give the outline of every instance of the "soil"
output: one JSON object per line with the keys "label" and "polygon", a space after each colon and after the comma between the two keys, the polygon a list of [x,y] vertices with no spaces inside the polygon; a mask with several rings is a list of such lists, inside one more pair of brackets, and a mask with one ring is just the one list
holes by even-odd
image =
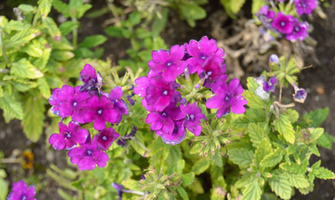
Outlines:
{"label": "soil", "polygon": [[[314,27],[314,31],[310,34],[318,43],[315,49],[316,56],[319,60],[319,64],[309,57],[305,57],[305,66],[312,65],[313,67],[303,70],[299,76],[299,87],[305,88],[309,94],[304,104],[296,104],[296,107],[301,115],[307,112],[320,108],[329,107],[329,116],[323,124],[325,131],[335,136],[335,123],[332,123],[335,111],[335,102],[333,99],[335,96],[335,52],[333,49],[335,45],[335,6],[335,0],[329,2],[329,7],[322,7],[323,11],[327,14],[327,19],[322,19],[316,16],[311,19],[307,19]],[[34,162],[34,168],[30,170],[23,169],[20,164],[8,164],[4,165],[6,171],[9,177],[5,179],[9,184],[25,177],[29,177],[32,173],[36,176],[36,180],[40,180],[42,186],[37,193],[37,199],[43,200],[44,199],[57,200],[61,199],[57,193],[57,189],[61,188],[54,180],[46,175],[46,169],[51,163],[62,169],[66,169],[66,152],[62,151],[55,151],[46,147],[46,137],[44,134],[37,143],[32,143],[24,136],[19,120],[13,120],[8,124],[5,123],[0,111],[0,150],[3,151],[6,158],[14,156],[27,149],[31,149],[35,157]],[[175,44],[182,44],[192,39],[198,40],[205,35],[212,37],[212,30],[208,23],[209,18],[198,21],[195,28],[189,27],[186,22],[179,20],[176,12],[170,12],[168,24],[162,35],[168,46]],[[315,186],[313,192],[307,195],[301,195],[297,190],[292,199],[299,200],[313,200],[317,199],[324,200],[328,200],[335,199],[335,180],[325,180],[316,179],[314,182]],[[115,65],[117,60],[126,58],[125,50],[129,48],[130,44],[127,40],[113,38],[108,36],[108,41],[101,46],[106,50],[102,58],[111,57]],[[92,19],[84,17],[81,21],[82,26],[79,32],[79,41],[88,35],[101,34],[105,35],[102,24],[107,19],[112,18],[112,14],[108,13],[100,17]],[[320,147],[321,158],[313,156],[310,163],[313,163],[320,159],[323,167],[327,168],[332,171],[335,171],[335,150],[328,150]],[[212,0],[205,8],[209,16],[219,9],[223,10],[223,8],[216,0]],[[246,66],[240,64],[245,73],[241,80],[245,80],[247,76],[256,75],[260,72],[255,69],[250,70],[250,66]],[[101,8],[107,4],[102,0],[92,1],[93,7],[91,10],[96,10]],[[0,3],[0,12],[13,9],[5,4]],[[245,16],[250,17],[250,13],[244,11],[250,10],[250,5],[245,5],[242,12]],[[57,18],[58,16],[57,12],[51,12],[52,17]],[[286,93],[288,98],[292,91]],[[232,23],[229,19],[227,23]]]}

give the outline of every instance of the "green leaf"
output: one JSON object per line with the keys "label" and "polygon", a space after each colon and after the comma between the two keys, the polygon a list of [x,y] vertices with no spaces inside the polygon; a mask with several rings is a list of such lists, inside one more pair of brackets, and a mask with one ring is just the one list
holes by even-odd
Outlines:
{"label": "green leaf", "polygon": [[132,179],[129,179],[127,180],[122,181],[122,185],[127,188],[131,190],[136,190],[134,191],[138,190],[141,190],[141,184],[139,183],[140,182]]}
{"label": "green leaf", "polygon": [[194,180],[195,176],[194,172],[192,172],[185,174],[181,175],[182,184],[186,186],[191,185]]}
{"label": "green leaf", "polygon": [[17,7],[25,14],[32,14],[35,10],[33,6],[31,5],[25,4],[21,4]]}
{"label": "green leaf", "polygon": [[272,152],[263,158],[263,159],[260,164],[263,167],[269,167],[269,168],[273,167],[279,163],[282,159],[283,156],[282,155],[280,150],[279,149],[277,150],[273,152]]}
{"label": "green leaf", "polygon": [[74,57],[74,53],[73,53],[70,51],[64,51],[56,50],[51,52],[51,57],[56,60],[59,61],[66,61],[72,59]]}
{"label": "green leaf", "polygon": [[39,89],[42,95],[47,99],[51,96],[51,93],[50,88],[45,78],[46,77],[42,77],[38,79]]}
{"label": "green leaf", "polygon": [[288,118],[291,123],[293,123],[297,122],[297,121],[299,118],[299,113],[295,110],[291,109],[287,109],[286,111]]}
{"label": "green leaf", "polygon": [[234,2],[230,4],[231,6],[231,11],[236,14],[237,13],[238,13],[244,4],[246,0],[234,0]]}
{"label": "green leaf", "polygon": [[16,78],[18,79],[11,81],[15,89],[21,92],[25,92],[29,90],[38,86],[38,83],[34,81],[30,81],[27,79]]}
{"label": "green leaf", "polygon": [[192,165],[192,170],[190,170],[196,174],[194,175],[198,175],[202,173],[208,169],[210,165],[210,160],[206,158],[203,158],[194,163],[193,167]]}
{"label": "green leaf", "polygon": [[5,46],[6,50],[8,49],[9,51],[13,49],[15,50],[19,50],[19,48],[23,46],[27,43],[29,42],[36,37],[40,35],[40,31],[36,29],[28,28],[18,32],[14,35],[10,37],[9,42],[5,42]]}
{"label": "green leaf", "polygon": [[307,148],[311,151],[310,152],[317,156],[320,156],[320,154],[317,147],[315,146],[317,145],[312,145]]}
{"label": "green leaf", "polygon": [[247,104],[250,108],[259,109],[266,109],[267,107],[267,105],[261,100],[259,96],[256,95],[250,91],[246,90],[244,90],[243,95],[243,96],[247,101],[248,103]]}
{"label": "green leaf", "polygon": [[223,165],[222,158],[221,157],[223,156],[220,155],[218,150],[215,150],[215,153],[213,157],[214,163],[214,164],[219,166],[222,167]]}
{"label": "green leaf", "polygon": [[242,200],[260,200],[262,193],[262,191],[260,185],[259,185],[257,180],[255,180],[247,185],[245,189],[242,191],[243,195]]}
{"label": "green leaf", "polygon": [[23,116],[23,111],[21,106],[20,103],[15,100],[11,95],[4,93],[4,96],[2,97],[0,97],[0,108],[2,109],[14,117],[18,119],[22,120]]}
{"label": "green leaf", "polygon": [[51,54],[51,48],[47,48],[46,50],[45,48],[40,58],[38,58],[34,64],[40,71],[45,72],[47,71],[47,64]]}
{"label": "green leaf", "polygon": [[314,111],[309,112],[308,114],[304,115],[304,117],[307,117],[311,119],[313,121],[307,125],[309,126],[307,127],[312,127],[316,128],[320,126],[325,121],[327,117],[329,112],[329,108],[327,107],[323,109],[318,109]]}
{"label": "green leaf", "polygon": [[193,2],[184,2],[177,5],[179,6],[181,18],[185,19],[187,22],[191,27],[195,27],[195,20],[197,20],[204,19],[206,16],[206,11],[201,7],[197,5]]}
{"label": "green leaf", "polygon": [[11,68],[10,69],[10,73],[19,77],[26,78],[34,79],[39,78],[44,76],[44,74],[42,73],[25,58],[23,58],[17,62],[13,63]]}
{"label": "green leaf", "polygon": [[310,135],[310,137],[312,141],[316,141],[324,132],[324,129],[322,128],[314,128],[310,130],[311,137]]}
{"label": "green leaf", "polygon": [[255,156],[254,154],[255,160],[255,164],[260,165],[261,161],[268,155],[270,154],[272,147],[271,149],[271,144],[268,139],[264,138],[265,139],[261,140],[261,145],[258,146],[255,152]]}
{"label": "green leaf", "polygon": [[32,41],[21,48],[20,47],[20,52],[24,52],[28,54],[29,56],[36,57],[41,57],[43,52],[43,46],[35,40],[32,40]]}
{"label": "green leaf", "polygon": [[59,26],[59,29],[62,35],[65,36],[72,32],[74,30],[72,29],[79,28],[80,23],[76,23],[71,21],[67,21],[63,23]]}
{"label": "green leaf", "polygon": [[[145,151],[145,149],[134,140],[131,140],[130,142],[132,147],[133,147],[135,151],[141,155],[144,155]],[[145,143],[144,144],[144,139],[142,133],[139,132],[135,134],[135,139],[140,143],[144,145]]]}
{"label": "green leaf", "polygon": [[46,18],[48,15],[51,9],[52,4],[50,3],[53,1],[49,0],[39,0],[38,5],[39,3],[38,12],[41,14],[42,20],[46,19]]}
{"label": "green leaf", "polygon": [[167,9],[164,9],[162,13],[162,17],[160,19],[157,15],[157,14],[155,15],[152,26],[152,34],[155,35],[159,35],[161,31],[163,31],[166,25],[166,24],[168,17],[169,9],[165,8]]}
{"label": "green leaf", "polygon": [[80,19],[84,14],[84,13],[92,7],[93,6],[89,4],[85,4],[83,5],[78,8],[77,9],[77,18]]}
{"label": "green leaf", "polygon": [[109,26],[111,27],[107,27],[104,31],[109,35],[113,37],[120,38],[124,37],[123,34],[122,30],[124,29],[121,27],[113,26]]}
{"label": "green leaf", "polygon": [[0,198],[1,200],[5,200],[7,196],[8,192],[8,187],[5,180],[1,178],[0,179],[0,189],[1,187],[0,194]]}
{"label": "green leaf", "polygon": [[286,141],[292,144],[294,144],[295,140],[295,131],[294,131],[291,123],[286,115],[280,114],[278,119],[275,120],[275,130],[276,130],[281,134],[283,135]]}
{"label": "green leaf", "polygon": [[321,135],[317,140],[317,145],[321,146],[330,150],[332,149],[333,145],[332,145],[335,141],[335,137],[326,132],[323,132],[325,133]]}
{"label": "green leaf", "polygon": [[184,200],[188,200],[189,199],[187,193],[183,187],[179,186],[178,188],[177,186],[177,190],[180,195]]}
{"label": "green leaf", "polygon": [[252,77],[248,77],[247,80],[247,86],[248,90],[254,93],[255,91],[259,86],[258,82],[257,84],[254,78]]}
{"label": "green leaf", "polygon": [[79,47],[84,47],[88,48],[95,47],[105,42],[106,40],[107,42],[107,38],[105,36],[101,35],[95,35],[91,36],[85,37],[84,41],[79,44]]}
{"label": "green leaf", "polygon": [[68,5],[59,0],[53,0],[52,3],[53,6],[56,10],[64,15],[64,17],[70,17],[70,9]]}
{"label": "green leaf", "polygon": [[23,130],[26,134],[27,138],[33,142],[37,142],[39,139],[42,133],[44,125],[44,121],[45,115],[44,116],[45,109],[44,105],[46,101],[40,98],[32,96],[29,96],[26,101],[24,105],[24,115],[22,120]]}
{"label": "green leaf", "polygon": [[291,187],[287,177],[285,176],[279,176],[277,179],[273,178],[269,179],[269,184],[271,188],[272,191],[277,195],[283,199],[290,199],[292,195],[292,191],[293,191],[292,187]]}
{"label": "green leaf", "polygon": [[307,167],[305,167],[296,163],[292,162],[290,164],[288,163],[284,163],[280,164],[280,168],[287,171],[292,173],[303,174],[307,171]]}
{"label": "green leaf", "polygon": [[250,123],[248,127],[248,130],[249,136],[253,146],[256,148],[257,148],[263,139],[268,137],[267,136],[265,130],[259,126],[260,125],[254,123]]}
{"label": "green leaf", "polygon": [[61,189],[57,189],[57,192],[60,197],[65,200],[74,200],[74,198],[69,194]]}
{"label": "green leaf", "polygon": [[326,179],[335,179],[335,174],[331,171],[323,167],[320,167],[313,169],[312,172],[317,178],[328,180]]}
{"label": "green leaf", "polygon": [[128,20],[127,18],[128,27],[132,27],[140,23],[141,21],[141,16],[140,12],[136,10],[137,11],[135,11],[130,14]]}
{"label": "green leaf", "polygon": [[57,41],[61,41],[62,37],[61,32],[58,28],[56,24],[52,18],[48,17],[46,17],[44,21],[43,22],[43,23],[46,27],[47,28],[49,33],[52,37],[53,39]]}
{"label": "green leaf", "polygon": [[228,150],[229,160],[230,160],[235,164],[239,165],[241,167],[246,168],[252,163],[253,157],[253,152],[249,150],[245,149],[230,149]]}
{"label": "green leaf", "polygon": [[306,179],[305,175],[301,174],[289,174],[289,181],[291,185],[297,188],[305,188],[309,187],[309,182],[307,178]]}
{"label": "green leaf", "polygon": [[2,87],[0,85],[0,98],[4,96],[4,93]]}
{"label": "green leaf", "polygon": [[258,11],[259,13],[260,8],[265,5],[266,5],[266,2],[263,0],[252,0],[252,10],[251,10],[253,15],[255,15]]}

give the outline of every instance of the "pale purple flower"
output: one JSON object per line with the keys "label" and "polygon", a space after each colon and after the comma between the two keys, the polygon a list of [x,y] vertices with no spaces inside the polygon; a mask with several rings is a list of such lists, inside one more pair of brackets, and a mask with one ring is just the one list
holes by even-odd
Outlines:
{"label": "pale purple flower", "polygon": [[213,55],[218,56],[216,57],[222,58],[222,63],[223,61],[224,53],[223,49],[217,47],[217,42],[213,39],[209,40],[207,36],[202,37],[198,43],[196,40],[190,40],[189,44],[186,43],[185,45],[187,53],[192,57],[186,60],[188,64],[187,67],[189,71],[190,75],[200,70],[202,65],[205,61],[205,60]]}
{"label": "pale purple flower", "polygon": [[297,41],[298,39],[300,40],[304,40],[307,36],[308,38],[308,32],[307,32],[309,28],[309,24],[306,22],[299,23],[298,19],[295,19],[293,23],[293,31],[291,33],[286,35],[286,39],[287,39],[293,42],[293,41]]}
{"label": "pale purple flower", "polygon": [[21,180],[21,181],[16,182],[12,184],[12,192],[10,192],[7,198],[7,200],[35,200],[37,199],[33,197],[36,195],[35,188],[33,185],[29,186],[29,188],[25,182]]}
{"label": "pale purple flower", "polygon": [[172,133],[164,134],[161,137],[164,142],[164,143],[174,145],[178,144],[184,140],[186,135],[186,130],[184,126],[183,125],[183,120],[178,120],[180,121],[174,121],[174,128]]}
{"label": "pale purple flower", "polygon": [[87,100],[87,109],[84,115],[85,122],[89,123],[94,121],[94,128],[97,130],[101,130],[105,129],[106,125],[105,122],[116,123],[117,119],[118,113],[114,108],[114,106],[113,102],[106,97],[101,95],[100,99],[98,96],[93,96]]}
{"label": "pale purple flower", "polygon": [[276,18],[275,17],[272,23],[272,27],[274,28],[281,33],[288,34],[292,32],[293,28],[292,21],[293,21],[293,17],[290,15],[287,16],[280,12],[279,12]]}
{"label": "pale purple flower", "polygon": [[184,121],[184,125],[190,132],[194,133],[195,136],[199,136],[201,134],[202,126],[200,125],[201,121],[199,120],[204,119],[206,119],[206,117],[202,112],[200,108],[198,107],[196,102],[195,102],[192,104],[188,103],[185,107],[185,105],[180,105],[180,108],[183,113],[186,114],[186,117]]}
{"label": "pale purple flower", "polygon": [[143,105],[150,111],[161,111],[166,107],[172,102],[176,100],[176,95],[180,94],[176,89],[178,85],[174,82],[167,82],[162,76],[156,75],[158,76],[152,77],[149,81],[150,85],[147,87],[146,91],[146,95],[142,102]]}
{"label": "pale purple flower", "polygon": [[274,93],[275,91],[275,85],[279,83],[278,82],[275,76],[273,77],[271,77],[268,82],[265,81],[263,85],[264,92],[265,90],[267,93],[270,92]]}
{"label": "pale purple flower", "polygon": [[149,68],[155,72],[158,73],[162,72],[162,77],[163,77],[168,81],[175,81],[177,77],[183,73],[185,68],[187,64],[186,62],[181,60],[184,56],[185,52],[185,47],[183,46],[175,45],[171,47],[170,51],[163,50],[153,51],[152,52],[152,59],[148,64]]}
{"label": "pale purple flower", "polygon": [[122,198],[123,191],[121,191],[125,188],[121,185],[116,183],[113,183],[111,184],[113,188],[117,190],[117,194],[119,198],[118,200],[121,200]]}
{"label": "pale purple flower", "polygon": [[234,79],[229,83],[228,87],[226,83],[224,83],[218,87],[213,91],[215,94],[214,96],[207,100],[206,105],[207,108],[214,109],[218,108],[217,114],[217,118],[219,118],[226,114],[227,114],[231,111],[236,114],[241,114],[245,112],[245,107],[243,106],[247,104],[247,101],[242,97],[243,89],[241,85],[240,84],[238,79]]}
{"label": "pale purple flower", "polygon": [[77,145],[78,144],[76,143],[81,144],[85,143],[86,139],[90,136],[89,132],[85,129],[81,129],[79,125],[72,121],[71,121],[68,126],[64,124],[61,122],[59,122],[59,134],[57,133],[52,134],[49,139],[49,143],[57,150],[68,149],[66,150],[71,149]]}
{"label": "pale purple flower", "polygon": [[157,135],[162,136],[165,134],[170,134],[173,132],[175,125],[174,121],[176,121],[184,119],[186,115],[182,112],[181,113],[180,107],[176,107],[175,104],[176,103],[172,103],[162,111],[160,112],[152,112],[148,114],[146,119],[146,123],[151,124],[150,128],[155,131]]}
{"label": "pale purple flower", "polygon": [[293,95],[294,101],[296,101],[300,103],[304,103],[304,101],[305,101],[307,97],[307,93],[305,89],[297,87],[293,82],[293,85],[295,92]]}
{"label": "pale purple flower", "polygon": [[271,63],[274,62],[278,64],[279,66],[280,64],[279,58],[276,54],[272,54],[269,59],[270,64]]}
{"label": "pale purple flower", "polygon": [[99,131],[99,132],[95,137],[95,138],[97,145],[98,149],[100,149],[106,151],[119,136],[119,135],[111,126],[110,128]]}
{"label": "pale purple flower", "polygon": [[310,15],[312,12],[317,6],[317,0],[294,0],[294,2],[296,6],[296,10],[299,15],[301,15],[305,14]]}
{"label": "pale purple flower", "polygon": [[113,89],[112,89],[110,93],[109,98],[114,104],[114,111],[115,109],[118,113],[117,117],[116,118],[116,124],[120,123],[120,122],[122,119],[122,114],[127,115],[129,114],[128,109],[128,107],[126,103],[121,98],[123,94],[122,88],[119,86],[118,86]]}
{"label": "pale purple flower", "polygon": [[72,149],[67,153],[70,158],[71,163],[74,164],[78,165],[79,170],[94,170],[97,164],[100,167],[105,167],[108,160],[109,160],[108,155],[104,152],[100,150],[97,149],[97,144],[95,143],[91,144],[87,143],[89,144],[83,144],[79,147],[76,147]]}
{"label": "pale purple flower", "polygon": [[210,88],[214,87],[212,85],[217,83],[215,82],[222,82],[226,81],[227,77],[227,76],[225,73],[226,69],[226,65],[224,64],[223,63],[223,59],[219,57],[215,56],[212,56],[205,60],[202,67],[198,72],[199,77],[204,80],[204,87]]}

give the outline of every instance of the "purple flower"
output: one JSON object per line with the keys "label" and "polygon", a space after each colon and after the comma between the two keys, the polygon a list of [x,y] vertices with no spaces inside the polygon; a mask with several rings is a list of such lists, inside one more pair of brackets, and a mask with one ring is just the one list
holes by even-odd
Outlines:
{"label": "purple flower", "polygon": [[88,64],[87,63],[84,67],[84,68],[80,73],[81,77],[80,78],[84,83],[84,85],[82,85],[79,91],[87,91],[91,93],[89,94],[93,94],[97,92],[99,93],[103,84],[105,84],[102,82],[102,78],[99,72],[96,72],[95,68]]}
{"label": "purple flower", "polygon": [[112,89],[110,93],[109,98],[114,104],[114,111],[115,109],[118,113],[116,117],[116,124],[120,123],[120,122],[122,119],[122,114],[127,115],[129,114],[127,105],[121,98],[123,94],[122,89],[120,86],[118,86],[113,89]]}
{"label": "purple flower", "polygon": [[299,40],[297,39],[304,40],[306,36],[307,37],[308,37],[308,33],[307,31],[309,28],[309,24],[306,22],[299,23],[298,19],[294,19],[293,26],[293,31],[291,33],[286,35],[286,39],[287,39],[293,42],[294,41]]}
{"label": "purple flower", "polygon": [[263,6],[262,6],[260,10],[256,15],[262,15],[269,19],[274,19],[275,17],[275,12],[271,10],[269,10],[269,6],[267,5]]}
{"label": "purple flower", "polygon": [[207,108],[214,109],[218,108],[217,114],[217,118],[219,118],[226,114],[227,114],[231,111],[236,114],[241,114],[245,112],[245,108],[244,107],[247,103],[246,99],[242,99],[243,88],[242,87],[239,83],[239,79],[234,79],[229,83],[229,87],[225,82],[214,90],[215,95],[211,98],[207,100],[206,105]]}
{"label": "purple flower", "polygon": [[152,59],[148,64],[149,68],[153,70],[154,72],[158,73],[162,72],[162,77],[163,77],[168,81],[175,81],[177,77],[183,73],[185,68],[187,64],[186,62],[181,60],[184,56],[185,52],[185,50],[184,46],[175,45],[171,47],[170,52],[165,50],[153,51],[152,52]]}
{"label": "purple flower", "polygon": [[95,80],[96,83],[97,77],[95,68],[93,68],[90,64],[86,64],[83,69],[80,73],[81,77],[80,76],[81,81],[85,82],[83,83],[88,83],[89,80]]}
{"label": "purple flower", "polygon": [[117,194],[119,198],[118,200],[121,200],[122,198],[123,191],[122,191],[124,187],[122,185],[115,183],[110,184],[113,186],[111,187],[115,187],[113,188],[117,190]]}
{"label": "purple flower", "polygon": [[146,90],[149,85],[150,87],[150,83],[148,78],[146,77],[140,77],[135,80],[135,84],[137,85],[134,89],[134,93],[139,96],[141,97],[145,97],[146,95]]}
{"label": "purple flower", "polygon": [[86,107],[86,101],[90,96],[88,92],[79,92],[80,86],[78,86],[74,88],[70,86],[66,85],[64,85],[61,90],[58,91],[57,94],[59,102],[58,107],[59,111],[59,115],[63,118],[70,116],[71,116],[73,120],[78,122],[80,123],[84,123],[83,115],[83,111]]}
{"label": "purple flower", "polygon": [[172,103],[162,111],[160,112],[152,112],[148,114],[146,119],[146,123],[151,124],[150,128],[155,131],[157,135],[162,136],[165,134],[170,134],[174,131],[175,125],[174,121],[176,121],[184,119],[186,115],[182,112],[181,111],[179,107],[175,107],[175,103]]}
{"label": "purple flower", "polygon": [[317,0],[294,0],[294,2],[296,6],[296,10],[299,15],[301,15],[305,14],[310,15],[312,12],[317,6]]}
{"label": "purple flower", "polygon": [[275,17],[272,23],[272,27],[279,31],[281,33],[288,34],[292,32],[293,28],[292,21],[293,21],[293,17],[290,15],[287,16],[280,12],[279,12],[276,18]]}
{"label": "purple flower", "polygon": [[80,126],[75,123],[71,121],[68,126],[66,125],[61,122],[59,122],[59,134],[57,133],[52,134],[49,139],[49,143],[57,150],[68,149],[66,150],[71,149],[77,145],[77,143],[81,144],[85,143],[86,139],[90,136],[89,132],[85,129],[80,129]]}
{"label": "purple flower", "polygon": [[278,64],[279,66],[280,64],[279,58],[276,54],[272,54],[269,59],[270,64],[271,63],[274,62]]}
{"label": "purple flower", "polygon": [[130,105],[133,106],[135,105],[136,100],[133,99],[133,96],[136,94],[132,93],[131,95],[127,95],[126,97]]}
{"label": "purple flower", "polygon": [[151,78],[149,82],[150,86],[147,87],[146,91],[146,95],[144,99],[145,101],[141,103],[150,111],[161,111],[166,107],[172,102],[176,100],[176,95],[180,97],[180,93],[175,90],[177,86],[176,82],[168,82],[161,76],[157,75],[157,76]]}
{"label": "purple flower", "polygon": [[265,81],[263,85],[264,92],[265,90],[268,94],[269,91],[273,93],[275,92],[275,85],[279,83],[278,82],[275,76],[273,77],[271,77],[268,82]]}
{"label": "purple flower", "polygon": [[203,36],[199,42],[195,40],[191,40],[188,45],[187,42],[185,45],[187,53],[192,57],[187,60],[188,65],[187,66],[190,74],[192,74],[200,70],[201,67],[205,60],[213,55],[223,59],[224,55],[225,55],[223,49],[217,47],[217,42],[213,39],[209,40],[207,36]]}
{"label": "purple flower", "polygon": [[184,105],[180,105],[180,108],[182,112],[186,115],[186,119],[184,121],[184,125],[190,132],[194,133],[195,136],[199,136],[201,134],[202,126],[199,124],[201,123],[200,119],[206,119],[205,115],[202,113],[200,108],[198,107],[196,102],[195,102],[191,105],[189,102],[186,106]]}
{"label": "purple flower", "polygon": [[95,138],[97,145],[98,149],[104,150],[104,151],[108,150],[108,149],[111,145],[119,136],[119,135],[111,126],[110,128],[99,131],[99,132],[95,137]]}
{"label": "purple flower", "polygon": [[58,116],[59,116],[59,105],[61,102],[59,98],[58,99],[58,94],[61,90],[60,88],[56,88],[52,90],[52,94],[49,98],[48,100],[50,105],[52,105],[51,112]]}
{"label": "purple flower", "polygon": [[124,147],[126,145],[126,141],[128,140],[132,140],[135,136],[135,135],[138,130],[139,129],[135,126],[133,126],[131,132],[129,134],[122,136],[121,137],[117,142],[117,144],[121,146],[122,147]]}
{"label": "purple flower", "polygon": [[295,92],[293,95],[294,101],[296,101],[300,103],[304,103],[304,101],[305,101],[307,97],[307,93],[305,89],[301,88],[298,88],[293,82],[293,85]]}
{"label": "purple flower", "polygon": [[178,144],[184,140],[186,135],[186,130],[184,126],[183,125],[183,120],[179,120],[174,122],[174,128],[172,133],[165,134],[161,136],[161,137],[164,142],[164,143],[174,145]]}
{"label": "purple flower", "polygon": [[212,56],[205,60],[202,67],[198,72],[199,77],[203,79],[204,79],[204,87],[211,88],[209,87],[213,87],[212,84],[218,84],[218,83],[226,81],[227,77],[226,73],[225,75],[226,66],[227,65],[223,64],[223,59],[219,57],[215,56]]}
{"label": "purple flower", "polygon": [[26,183],[22,180],[12,184],[12,192],[8,195],[7,200],[35,200],[37,199],[33,197],[36,195],[35,189],[36,188],[32,185],[28,187]]}
{"label": "purple flower", "polygon": [[97,144],[93,143],[94,144],[82,144],[81,147],[76,147],[72,149],[67,153],[70,158],[71,163],[74,164],[78,165],[79,170],[93,170],[96,166],[97,165],[100,167],[105,167],[108,160],[109,160],[108,155],[104,152],[100,150],[97,149]]}
{"label": "purple flower", "polygon": [[118,113],[117,111],[113,109],[114,105],[112,101],[108,99],[104,96],[99,97],[97,96],[93,96],[87,100],[87,110],[84,114],[84,118],[87,123],[95,121],[94,122],[94,128],[97,130],[102,130],[106,128],[105,122],[116,123],[117,119]]}

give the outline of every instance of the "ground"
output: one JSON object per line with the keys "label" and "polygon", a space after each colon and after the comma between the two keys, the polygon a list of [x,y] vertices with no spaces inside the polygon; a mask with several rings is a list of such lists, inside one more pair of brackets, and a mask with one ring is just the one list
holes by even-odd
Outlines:
{"label": "ground", "polygon": [[[296,106],[300,114],[320,108],[329,107],[329,116],[323,124],[325,131],[335,136],[335,123],[332,123],[335,111],[335,106],[333,98],[335,97],[335,53],[334,49],[335,43],[335,5],[335,1],[329,1],[329,7],[322,7],[323,11],[327,14],[327,19],[322,19],[316,16],[306,19],[312,23],[314,29],[311,35],[317,42],[315,50],[316,57],[319,59],[319,64],[309,57],[305,57],[305,66],[312,65],[312,68],[304,69],[299,76],[299,87],[305,88],[308,92],[308,97],[304,104],[298,104]],[[0,112],[0,150],[4,151],[5,157],[9,157],[16,153],[27,149],[31,149],[35,157],[34,164],[34,173],[37,177],[41,177],[44,187],[39,190],[37,195],[37,199],[46,199],[55,200],[62,199],[57,195],[58,184],[52,179],[47,176],[43,176],[47,167],[52,163],[62,169],[66,168],[66,153],[62,151],[60,152],[45,147],[45,136],[42,136],[40,140],[36,143],[32,143],[26,139],[18,120],[14,120],[6,124]],[[197,22],[197,26],[194,30],[176,17],[176,13],[170,13],[169,17],[170,21],[167,26],[162,35],[166,41],[168,46],[175,44],[182,44],[192,39],[198,40],[204,35],[211,37],[213,32],[208,24],[208,19]],[[326,200],[335,199],[335,180],[327,180],[327,181],[316,179],[314,191],[306,196],[300,195],[298,190],[292,199],[314,200],[315,199]],[[108,37],[108,41],[103,46],[105,49],[104,57],[111,57],[115,64],[117,64],[117,60],[126,57],[125,51],[130,45],[128,41]],[[79,40],[89,35],[98,34],[104,34],[102,23],[113,15],[106,14],[101,17],[93,19],[84,18],[81,20],[82,24],[82,28],[79,32]],[[5,168],[8,175],[7,182],[17,181],[21,176],[32,173],[32,170],[23,170],[20,164],[6,164]],[[321,147],[321,165],[335,172],[335,150],[328,150]],[[210,4],[204,7],[210,15],[219,9],[224,9],[214,0],[212,0]],[[242,70],[245,72],[241,79],[243,83],[247,76],[257,74],[258,71],[242,64]],[[94,1],[92,10],[100,8],[105,5],[105,1]],[[311,163],[314,163],[318,158],[312,157]],[[242,10],[249,10],[248,5]],[[286,96],[289,97],[291,91],[288,91]],[[8,7],[2,7],[2,9],[11,9]],[[53,12],[54,17],[58,16]]]}

